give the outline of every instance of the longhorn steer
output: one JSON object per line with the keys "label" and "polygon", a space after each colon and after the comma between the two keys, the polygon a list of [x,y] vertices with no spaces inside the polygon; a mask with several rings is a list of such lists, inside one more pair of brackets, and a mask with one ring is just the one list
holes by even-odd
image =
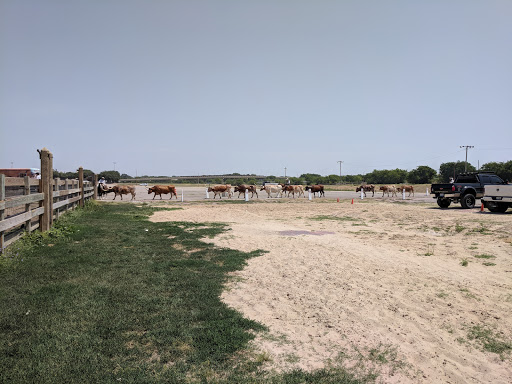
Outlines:
{"label": "longhorn steer", "polygon": [[364,196],[366,196],[366,192],[372,192],[372,197],[374,196],[375,190],[375,186],[373,185],[362,185],[356,188],[356,192],[360,192],[362,190],[364,194]]}
{"label": "longhorn steer", "polygon": [[260,191],[266,191],[267,195],[268,194],[267,198],[271,198],[272,197],[272,193],[276,193],[276,197],[282,196],[282,186],[278,185],[266,185],[261,187]]}
{"label": "longhorn steer", "polygon": [[396,196],[397,196],[396,189],[397,188],[393,185],[385,185],[387,186],[382,186],[378,189],[384,192],[383,193],[382,197],[384,197],[384,194],[387,193],[388,197],[391,192],[391,197]]}
{"label": "longhorn steer", "polygon": [[116,185],[112,188],[115,195],[113,200],[119,195],[121,196],[121,200],[123,199],[122,195],[125,194],[130,194],[132,195],[132,199],[130,200],[134,200],[135,196],[135,187],[133,186],[124,186]]}
{"label": "longhorn steer", "polygon": [[299,198],[301,194],[305,197],[304,194],[304,190],[302,185],[283,185],[282,188],[282,192],[286,193],[287,191],[289,198],[290,193],[292,194],[295,199],[295,194],[299,194],[298,195]]}
{"label": "longhorn steer", "polygon": [[310,186],[306,186],[305,190],[307,191],[311,190],[314,196],[318,191],[319,195],[320,196],[324,196],[325,198],[324,187],[323,185],[312,185]]}
{"label": "longhorn steer", "polygon": [[258,195],[257,190],[255,185],[247,185],[243,184],[241,185],[235,186],[234,190],[235,194],[237,192],[239,192],[238,199],[243,192],[245,195],[245,190],[248,190],[248,192],[251,192],[251,197],[252,199],[255,193],[258,199],[259,198]]}
{"label": "longhorn steer", "polygon": [[171,185],[166,186],[160,185],[156,185],[148,189],[148,194],[154,193],[153,201],[155,199],[156,195],[159,195],[161,200],[162,198],[162,194],[166,194],[170,193],[170,199],[172,199],[173,195],[177,198],[177,192],[175,186]]}
{"label": "longhorn steer", "polygon": [[413,198],[414,196],[414,187],[412,185],[406,186],[407,185],[403,185],[397,188],[397,192],[402,193],[403,189],[404,191],[409,193],[408,197],[410,197],[412,192]]}
{"label": "longhorn steer", "polygon": [[222,193],[228,193],[228,197],[231,198],[232,194],[231,193],[231,185],[227,184],[225,185],[218,185],[211,187],[208,188],[208,192],[214,192],[214,200],[216,196],[218,193],[221,200],[222,196]]}

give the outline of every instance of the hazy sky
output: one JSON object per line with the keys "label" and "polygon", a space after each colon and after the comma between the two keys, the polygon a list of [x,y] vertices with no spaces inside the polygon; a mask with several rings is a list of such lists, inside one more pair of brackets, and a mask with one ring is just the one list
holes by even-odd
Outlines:
{"label": "hazy sky", "polygon": [[412,169],[424,164],[437,170],[442,162],[465,160],[463,145],[474,145],[467,158],[473,164],[512,160],[512,1],[481,0],[375,1],[225,0],[136,0],[0,0],[0,168],[39,166],[38,148],[48,147],[54,154],[54,167],[60,171],[74,171],[80,166],[97,172],[114,169],[132,175],[194,175],[236,172],[281,175],[298,176],[303,173],[339,174],[339,160],[343,160],[342,174],[368,173],[375,169]]}

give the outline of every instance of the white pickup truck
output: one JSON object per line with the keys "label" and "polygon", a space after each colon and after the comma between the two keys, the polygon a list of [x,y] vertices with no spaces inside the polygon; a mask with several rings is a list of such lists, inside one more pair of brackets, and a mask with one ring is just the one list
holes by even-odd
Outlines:
{"label": "white pickup truck", "polygon": [[509,207],[512,207],[512,185],[486,185],[485,188],[484,195],[481,199],[481,201],[488,210],[492,212],[498,212],[502,213],[506,211]]}

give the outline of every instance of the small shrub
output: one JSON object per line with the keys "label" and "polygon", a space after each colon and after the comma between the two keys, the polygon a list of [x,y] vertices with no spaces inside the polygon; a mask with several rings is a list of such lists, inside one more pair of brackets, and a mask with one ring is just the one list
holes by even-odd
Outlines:
{"label": "small shrub", "polygon": [[469,263],[467,259],[463,259],[461,262],[461,265],[465,267],[468,266]]}

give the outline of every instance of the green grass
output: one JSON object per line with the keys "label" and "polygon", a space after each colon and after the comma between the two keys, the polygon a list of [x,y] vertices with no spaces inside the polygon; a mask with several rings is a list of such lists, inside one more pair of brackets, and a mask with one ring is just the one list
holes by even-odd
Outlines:
{"label": "green grass", "polygon": [[361,220],[359,219],[348,216],[336,216],[324,215],[320,215],[311,218],[312,220],[321,221],[327,220],[340,221],[344,222],[345,221],[353,222],[357,222]]}
{"label": "green grass", "polygon": [[512,342],[502,339],[504,338],[489,328],[490,327],[477,325],[470,328],[468,334],[468,339],[476,341],[480,345],[483,350],[493,353],[498,354],[503,361],[507,355],[508,356],[512,350]]}
{"label": "green grass", "polygon": [[495,256],[486,254],[481,254],[473,256],[476,258],[485,259],[490,259],[495,258]]}
{"label": "green grass", "polygon": [[339,367],[309,373],[298,370],[279,375],[261,370],[261,366],[271,357],[253,352],[247,346],[256,333],[265,330],[265,326],[247,319],[221,302],[219,298],[229,273],[243,268],[249,258],[260,256],[262,252],[243,253],[235,250],[219,248],[200,240],[206,237],[212,237],[229,230],[225,225],[181,222],[153,223],[146,219],[157,209],[147,205],[110,204],[89,204],[86,209],[76,210],[63,216],[51,232],[44,235],[34,235],[10,248],[0,262],[0,382],[5,383],[304,383],[371,383],[372,377],[356,378]]}

